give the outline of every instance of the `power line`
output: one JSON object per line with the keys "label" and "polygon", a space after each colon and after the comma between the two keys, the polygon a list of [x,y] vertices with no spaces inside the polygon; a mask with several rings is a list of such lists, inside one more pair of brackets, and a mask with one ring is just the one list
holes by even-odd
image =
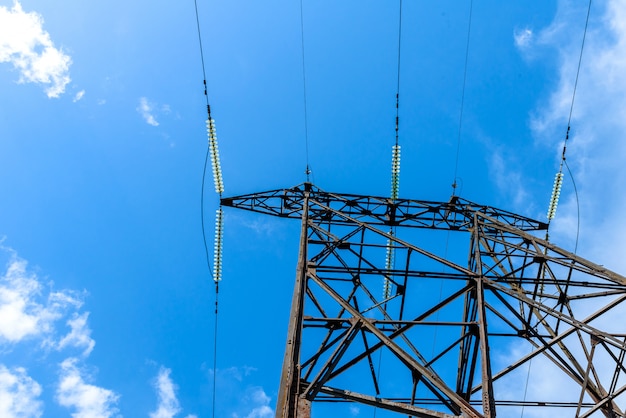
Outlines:
{"label": "power line", "polygon": [[395,145],[398,146],[399,134],[399,95],[400,91],[401,71],[401,52],[402,18],[402,0],[400,0],[399,3],[398,30],[398,40],[397,63],[397,78],[396,101],[396,109],[395,132]]}
{"label": "power line", "polygon": [[560,191],[560,184],[563,178],[563,167],[566,167],[570,178],[574,187],[577,210],[577,229],[575,247],[575,253],[577,249],[580,229],[580,206],[578,194],[573,174],[566,162],[567,145],[569,140],[571,129],[571,123],[582,61],[586,38],[589,22],[592,0],[589,0],[583,34],[577,67],[569,113],[566,132],[561,155],[561,159],[550,201],[548,212],[548,228],[546,231],[546,240],[549,236],[549,228],[551,221],[556,215],[556,208],[558,203]]}
{"label": "power line", "polygon": [[303,5],[303,0],[300,0],[300,15],[301,37],[302,66],[303,88],[303,96],[304,118],[305,143],[306,165],[305,173],[307,182],[309,182],[310,178],[311,171],[309,163],[309,152],[308,129],[307,99],[306,78],[305,52],[304,35],[304,28]]}
{"label": "power line", "polygon": [[[456,194],[458,165],[459,161],[460,152],[461,136],[464,107],[467,73],[471,31],[473,11],[473,0],[470,0],[466,45],[463,75],[463,79],[460,110],[459,117],[459,123],[457,139],[457,147],[455,160],[455,164],[452,188],[452,196],[451,201]],[[447,259],[449,247],[451,231],[447,231],[444,253],[444,258]],[[434,329],[432,353],[434,353],[436,346],[438,333],[438,329],[436,326]],[[443,294],[443,289],[444,281],[442,278],[440,281],[439,297],[439,301],[441,301]],[[439,312],[437,312],[436,319],[437,321],[439,318]]]}
{"label": "power line", "polygon": [[460,153],[461,137],[463,121],[464,108],[467,74],[470,40],[473,11],[473,0],[470,0],[470,6],[468,24],[465,56],[463,78],[460,112],[459,115],[459,123],[457,139],[457,145],[455,161],[454,174],[452,187],[453,189],[451,194],[456,195],[458,168]]}
{"label": "power line", "polygon": [[219,306],[218,302],[219,290],[219,281],[221,280],[222,266],[223,215],[221,205],[217,212],[215,231],[216,231],[214,260],[215,274],[211,268],[205,225],[204,207],[205,208],[204,196],[206,176],[209,158],[210,157],[212,165],[215,187],[216,191],[221,199],[224,188],[219,157],[215,124],[211,114],[206,77],[206,69],[197,0],[194,0],[196,23],[203,78],[203,90],[205,98],[207,114],[207,118],[206,123],[209,142],[205,158],[202,177],[200,205],[201,224],[202,234],[207,266],[210,275],[215,284],[215,312],[213,358],[213,377],[212,400],[212,417],[215,418],[216,408],[216,391],[218,334],[218,318]]}

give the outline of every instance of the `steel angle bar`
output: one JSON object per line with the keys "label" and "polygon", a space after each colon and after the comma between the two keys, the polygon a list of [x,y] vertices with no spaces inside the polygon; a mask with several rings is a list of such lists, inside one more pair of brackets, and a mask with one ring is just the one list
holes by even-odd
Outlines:
{"label": "steel angle bar", "polygon": [[460,418],[462,415],[451,415],[440,412],[414,406],[407,403],[402,403],[376,397],[365,395],[355,392],[325,386],[320,389],[320,392],[337,398],[345,399],[376,407],[383,407],[387,410],[419,418]]}
{"label": "steel angle bar", "polygon": [[626,368],[624,365],[624,359],[626,355],[626,350],[619,350],[619,357],[616,357],[611,348],[607,346],[605,342],[601,342],[601,343],[608,355],[612,358],[616,365],[609,391],[611,394],[615,389],[620,379],[620,375],[626,373]]}
{"label": "steel angle bar", "polygon": [[[542,353],[549,358],[575,381],[581,384],[583,380],[581,376],[576,374],[572,369],[573,374],[569,373],[561,367],[565,365],[561,359],[561,363],[557,362],[550,356],[545,353],[545,351],[552,351],[554,345],[560,345],[561,348],[566,350],[565,354],[571,356],[562,344],[562,341],[568,336],[580,329],[574,326],[558,335],[555,335],[550,341],[542,341],[542,346],[536,345],[536,350],[522,357],[504,370],[494,375],[493,380],[495,381],[536,356]],[[588,391],[591,397],[596,401],[603,398],[597,387],[589,387]],[[585,318],[584,322],[589,322],[600,316],[606,311],[602,309]],[[626,297],[615,301],[607,307],[615,306],[624,301]],[[472,389],[473,393],[479,391],[481,386],[477,386]],[[573,355],[570,360],[578,364]],[[581,369],[579,364],[577,369]],[[621,345],[619,348],[622,349]]]}
{"label": "steel angle bar", "polygon": [[[552,354],[551,356],[545,355],[553,361],[556,366],[560,368],[574,380],[580,383],[583,381],[583,376],[585,376],[585,372],[575,356],[571,352],[569,348],[560,340],[556,344],[561,350],[563,354],[568,360],[564,359],[562,355],[556,352],[552,344],[548,350]],[[541,323],[551,336],[558,335],[558,331],[556,331],[546,322],[545,317],[540,319],[537,325]],[[580,333],[580,329],[575,329],[575,334],[579,337],[581,346],[586,354],[586,349]],[[533,330],[534,336],[545,345],[547,345],[545,338],[538,335],[533,328],[529,328],[529,330]],[[588,391],[597,397],[598,391],[596,387],[593,387]],[[498,298],[500,298],[509,308],[513,312],[510,306],[503,299],[501,294],[494,292]],[[539,308],[537,309],[534,315],[538,315]]]}
{"label": "steel angle bar", "polygon": [[[301,222],[300,243],[296,276],[291,307],[291,313],[288,328],[286,346],[283,362],[278,397],[276,405],[276,417],[290,418],[296,416],[301,409],[305,409],[304,415],[308,415],[309,405],[300,402],[299,386],[301,337],[302,333],[303,310],[307,283],[307,246],[306,242],[307,234],[307,218],[308,210],[303,210]],[[307,206],[308,200],[305,196],[303,205]]]}
{"label": "steel angle bar", "polygon": [[[451,269],[465,274],[471,277],[476,274],[472,271],[458,265],[433,254],[423,249],[413,245],[393,235],[375,228],[368,224],[364,223],[345,214],[338,212],[336,214],[347,221],[361,226],[366,229],[386,238],[398,244],[411,249],[416,252],[442,264]],[[335,212],[334,210],[326,206],[327,210]]]}
{"label": "steel angle bar", "polygon": [[[389,338],[393,340],[415,326],[416,323],[431,315],[449,304],[464,294],[469,290],[469,286],[465,288],[461,289],[442,301],[438,304],[415,318],[413,323],[409,323],[404,326],[397,329],[390,334]],[[371,347],[371,349],[356,357],[344,367],[351,365],[362,360],[366,355],[371,354],[382,347],[385,343],[380,342]],[[340,368],[338,372],[343,372]]]}
{"label": "steel angle bar", "polygon": [[[371,354],[367,354],[367,358],[370,372],[376,394],[379,395],[380,393],[380,388],[378,382],[378,378],[377,378],[373,360]],[[362,336],[362,339],[365,350],[367,353],[370,349],[369,344],[367,340],[367,337],[363,329],[361,329],[360,332]]]}
{"label": "steel angle bar", "polygon": [[[572,268],[587,274],[615,282],[626,286],[626,278],[612,271],[565,250],[547,241],[532,235],[524,231],[516,229],[510,226],[488,216],[483,213],[477,212],[478,218],[483,218],[491,222],[499,228],[513,233],[534,243],[536,247],[535,254],[548,257],[550,261],[568,268]],[[541,250],[547,249],[561,256],[562,258],[550,256],[545,256]]]}
{"label": "steel angle bar", "polygon": [[351,321],[352,323],[351,327],[347,330],[326,362],[321,368],[318,373],[305,390],[304,395],[308,400],[313,401],[320,389],[330,378],[332,372],[339,362],[354,339],[359,333],[361,329],[361,319],[356,319]]}
{"label": "steel angle bar", "polygon": [[429,382],[455,405],[463,411],[469,417],[479,418],[483,416],[476,410],[464,399],[459,396],[456,392],[446,385],[444,381],[437,375],[435,371],[421,364],[414,358],[406,352],[391,339],[365,318],[354,308],[321,279],[315,275],[311,275],[311,279],[313,280],[329,294],[336,302],[340,304],[352,315],[356,318],[363,320],[363,327],[366,328],[380,340],[395,356],[411,370],[418,373]]}
{"label": "steel angle bar", "polygon": [[577,417],[580,418],[587,418],[604,407],[610,402],[613,404],[610,410],[611,413],[615,413],[618,415],[612,415],[606,414],[607,416],[612,417],[622,417],[626,416],[622,411],[618,409],[616,405],[614,405],[613,400],[622,394],[626,393],[626,384],[618,389],[606,395],[601,399],[595,403],[595,405],[591,406],[589,410],[582,414]]}
{"label": "steel angle bar", "polygon": [[307,285],[306,289],[306,293],[309,298],[313,304],[317,309],[324,319],[328,318],[328,316],[318,300],[317,299],[309,287]]}
{"label": "steel angle bar", "polygon": [[[582,378],[572,366],[568,364],[554,348],[553,345],[558,344],[560,340],[556,342],[547,341],[546,337],[539,335],[532,325],[527,322],[525,318],[516,311],[500,294],[495,294],[510,312],[523,324],[526,326],[526,331],[543,344],[541,349],[539,349],[540,345],[528,337],[525,337],[528,343],[534,346],[537,350],[508,366],[502,371],[493,376],[493,382],[497,381],[502,377],[511,372],[537,355],[542,354],[550,360],[565,373],[573,379],[582,382]],[[472,393],[476,392],[482,387],[476,386],[472,389]],[[554,335],[553,331],[550,336]]]}
{"label": "steel angle bar", "polygon": [[[301,363],[301,369],[309,368],[307,372],[304,376],[304,379],[307,380],[320,357],[324,354],[341,340],[345,338],[346,334],[348,333],[349,327],[341,328],[343,330],[331,341],[329,341],[333,334],[336,329],[329,331],[317,350],[314,355],[305,361]],[[349,322],[348,317],[344,321]]]}
{"label": "steel angle bar", "polygon": [[[475,270],[478,275],[475,279],[476,284],[475,297],[476,313],[479,333],[478,338],[478,344],[480,348],[481,375],[482,385],[482,401],[485,418],[490,418],[496,416],[495,402],[493,384],[488,336],[488,325],[485,304],[483,269],[482,262],[480,255],[480,238],[473,241],[475,248]],[[475,214],[475,224],[478,224],[477,219]],[[478,230],[474,230],[474,234],[478,234]]]}
{"label": "steel angle bar", "polygon": [[[590,319],[586,319],[581,321],[560,312],[541,303],[527,297],[495,282],[490,280],[486,280],[491,288],[506,294],[518,300],[568,324],[576,329],[579,329],[589,335],[595,335],[615,347],[621,349],[626,349],[626,344],[609,334],[589,325]],[[596,318],[605,313],[613,307],[626,300],[626,295],[621,296],[610,304],[602,308],[594,314],[588,318]]]}
{"label": "steel angle bar", "polygon": [[318,210],[315,203],[319,203],[321,207],[330,206],[355,218],[361,218],[369,223],[380,225],[392,225],[432,229],[467,230],[471,227],[471,219],[474,212],[482,212],[493,218],[522,230],[533,231],[545,230],[548,224],[503,210],[484,205],[479,205],[470,201],[456,197],[446,202],[438,202],[409,199],[398,199],[394,201],[386,197],[365,196],[361,195],[325,192],[309,182],[294,187],[225,198],[221,200],[222,205],[281,217],[300,218],[303,207],[302,202],[306,193],[311,198],[311,205],[309,209],[311,219],[324,219],[324,210]]}

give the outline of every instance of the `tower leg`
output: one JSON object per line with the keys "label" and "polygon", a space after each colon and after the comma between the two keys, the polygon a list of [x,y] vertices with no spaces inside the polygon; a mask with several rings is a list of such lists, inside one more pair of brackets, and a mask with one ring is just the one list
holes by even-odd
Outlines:
{"label": "tower leg", "polygon": [[304,305],[304,296],[306,292],[307,270],[307,238],[308,216],[308,198],[305,198],[302,219],[299,255],[296,274],[296,281],[292,301],[289,326],[278,397],[276,408],[276,418],[310,418],[311,402],[300,396],[300,352]]}

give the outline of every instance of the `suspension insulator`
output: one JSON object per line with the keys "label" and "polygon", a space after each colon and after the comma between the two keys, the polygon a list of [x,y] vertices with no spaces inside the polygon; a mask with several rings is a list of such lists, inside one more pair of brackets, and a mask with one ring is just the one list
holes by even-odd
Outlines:
{"label": "suspension insulator", "polygon": [[221,207],[216,211],[215,235],[214,252],[214,281],[217,282],[221,281],[222,277],[222,260],[223,238],[223,211]]}
{"label": "suspension insulator", "polygon": [[224,187],[222,175],[216,131],[215,127],[215,123],[213,119],[208,119],[206,122],[209,142],[209,146],[214,180],[215,189],[216,193],[221,195],[224,191]]}
{"label": "suspension insulator", "polygon": [[391,199],[396,200],[399,194],[400,172],[400,145],[394,145],[392,149],[392,164],[391,175]]}
{"label": "suspension insulator", "polygon": [[[386,253],[386,260],[385,264],[387,273],[393,268],[394,262],[394,252],[393,241],[389,238],[387,242]],[[388,299],[391,295],[391,282],[387,276],[385,275],[383,285],[383,299]]]}
{"label": "suspension insulator", "polygon": [[556,216],[556,212],[560,196],[561,189],[563,180],[563,173],[559,171],[556,175],[554,183],[547,216],[548,220],[552,220]]}

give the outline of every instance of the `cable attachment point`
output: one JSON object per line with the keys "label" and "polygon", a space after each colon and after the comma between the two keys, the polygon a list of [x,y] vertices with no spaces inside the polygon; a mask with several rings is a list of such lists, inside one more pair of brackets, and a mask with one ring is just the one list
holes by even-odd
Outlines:
{"label": "cable attachment point", "polygon": [[559,171],[556,175],[547,215],[549,221],[555,217],[561,190],[563,179],[563,173]]}
{"label": "cable attachment point", "polygon": [[216,131],[215,127],[215,123],[213,119],[207,119],[206,123],[207,127],[212,166],[214,179],[215,189],[216,193],[221,195],[224,191],[224,187],[219,154]]}
{"label": "cable attachment point", "polygon": [[223,211],[221,207],[216,211],[215,235],[214,252],[214,280],[216,283],[222,280],[222,261],[223,239]]}

